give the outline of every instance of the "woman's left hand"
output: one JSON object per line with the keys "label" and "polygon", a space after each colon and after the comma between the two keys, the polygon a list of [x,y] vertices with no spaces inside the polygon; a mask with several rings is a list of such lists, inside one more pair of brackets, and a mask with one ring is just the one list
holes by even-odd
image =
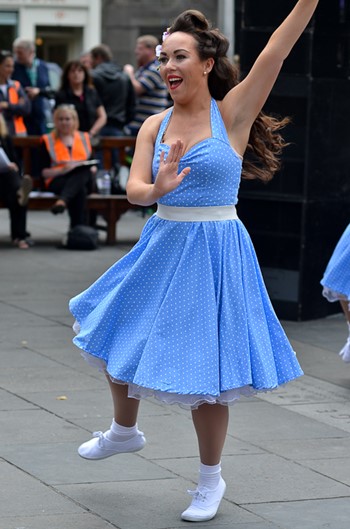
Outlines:
{"label": "woman's left hand", "polygon": [[154,188],[155,194],[159,197],[161,197],[175,189],[179,186],[185,177],[191,171],[190,167],[185,167],[178,175],[178,168],[180,160],[183,154],[183,144],[181,140],[177,140],[176,143],[172,144],[166,159],[164,151],[161,152],[160,159],[159,171],[154,183]]}

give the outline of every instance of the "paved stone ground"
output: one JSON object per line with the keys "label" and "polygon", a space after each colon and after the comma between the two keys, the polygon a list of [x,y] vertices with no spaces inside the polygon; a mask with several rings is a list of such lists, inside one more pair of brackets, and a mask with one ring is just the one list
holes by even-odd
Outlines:
{"label": "paved stone ground", "polygon": [[[72,342],[71,317],[67,309],[68,300],[86,287],[117,259],[123,255],[138,236],[145,220],[139,213],[132,212],[125,214],[118,227],[120,242],[116,247],[103,246],[94,252],[57,250],[57,246],[67,228],[67,216],[55,217],[45,212],[29,212],[29,228],[37,244],[27,252],[14,249],[9,245],[7,211],[0,210],[0,356],[1,360],[0,381],[0,529],[174,529],[190,526],[178,516],[188,503],[186,489],[194,487],[198,465],[196,441],[189,413],[177,407],[168,407],[154,401],[142,402],[139,423],[149,442],[141,453],[117,456],[97,463],[80,459],[76,450],[79,444],[89,438],[91,431],[107,429],[111,418],[111,405],[104,377],[84,363]],[[223,458],[223,474],[228,486],[219,513],[213,521],[195,526],[210,529],[348,529],[350,525],[350,366],[343,363],[337,353],[347,337],[343,317],[339,314],[325,319],[299,323],[283,322],[305,372],[305,376],[278,391],[240,402],[231,409],[231,421]]]}

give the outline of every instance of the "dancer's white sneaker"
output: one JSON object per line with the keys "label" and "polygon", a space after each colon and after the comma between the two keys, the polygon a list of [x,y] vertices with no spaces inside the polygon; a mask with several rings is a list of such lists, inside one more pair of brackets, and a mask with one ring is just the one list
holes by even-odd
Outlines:
{"label": "dancer's white sneaker", "polygon": [[140,450],[145,446],[146,442],[143,432],[138,430],[136,435],[129,439],[124,441],[112,441],[108,439],[102,431],[92,433],[94,438],[84,443],[78,448],[78,452],[81,457],[86,459],[95,460],[103,459],[117,454],[124,453],[135,452]]}
{"label": "dancer's white sneaker", "polygon": [[197,488],[195,491],[188,491],[193,497],[191,504],[182,514],[181,519],[186,521],[199,522],[208,521],[215,517],[226,489],[226,485],[224,480],[221,477],[218,485],[214,490],[210,490],[204,487]]}

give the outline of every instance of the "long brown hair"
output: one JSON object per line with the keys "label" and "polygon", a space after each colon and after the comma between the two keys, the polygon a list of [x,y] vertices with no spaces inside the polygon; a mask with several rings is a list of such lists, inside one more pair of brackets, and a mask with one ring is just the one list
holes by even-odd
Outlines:
{"label": "long brown hair", "polygon": [[[198,54],[202,61],[214,57],[215,63],[208,77],[208,85],[211,96],[216,100],[222,100],[229,91],[239,83],[239,69],[231,63],[227,56],[229,41],[218,29],[213,28],[211,24],[201,12],[196,10],[186,10],[178,16],[168,30],[169,34],[179,31],[187,33],[193,36],[197,43]],[[279,119],[260,112],[255,120],[251,129],[248,143],[243,163],[242,177],[246,179],[258,179],[268,182],[280,167],[280,161],[279,157],[283,148],[287,145],[283,138],[278,132],[282,128],[289,122],[289,118]]]}
{"label": "long brown hair", "polygon": [[61,83],[60,90],[69,90],[70,86],[69,76],[70,72],[76,70],[76,69],[81,70],[84,72],[83,86],[85,87],[89,86],[93,86],[91,78],[87,68],[78,60],[69,60],[64,66],[63,71],[61,77]]}

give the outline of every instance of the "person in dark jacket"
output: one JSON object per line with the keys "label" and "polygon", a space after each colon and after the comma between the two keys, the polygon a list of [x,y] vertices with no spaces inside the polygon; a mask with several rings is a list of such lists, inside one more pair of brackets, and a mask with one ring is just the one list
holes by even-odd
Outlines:
{"label": "person in dark jacket", "polygon": [[[136,99],[134,88],[128,75],[124,73],[121,67],[112,61],[113,57],[111,50],[107,45],[102,44],[95,47],[90,51],[92,64],[93,68],[90,73],[95,87],[100,97],[107,114],[107,122],[100,132],[101,136],[124,136],[124,127],[134,118]],[[117,149],[112,150],[112,162],[117,174],[119,171],[119,154]],[[96,156],[100,161],[102,167],[102,155],[101,151],[96,151]]]}
{"label": "person in dark jacket", "polygon": [[123,129],[126,124],[130,122],[134,115],[136,98],[132,84],[128,75],[124,73],[120,66],[112,61],[113,57],[110,48],[106,45],[102,44],[91,49],[91,55],[93,68],[91,74],[94,85],[100,97],[107,114],[107,122],[101,131],[101,135],[106,136],[118,136],[123,135]]}
{"label": "person in dark jacket", "polygon": [[16,38],[13,44],[13,49],[15,57],[15,66],[12,78],[20,82],[32,103],[31,113],[25,119],[25,124],[29,135],[41,135],[46,132],[47,112],[50,112],[49,99],[54,97],[54,91],[51,86],[50,81],[50,77],[48,64],[35,56],[35,44],[31,40]]}

